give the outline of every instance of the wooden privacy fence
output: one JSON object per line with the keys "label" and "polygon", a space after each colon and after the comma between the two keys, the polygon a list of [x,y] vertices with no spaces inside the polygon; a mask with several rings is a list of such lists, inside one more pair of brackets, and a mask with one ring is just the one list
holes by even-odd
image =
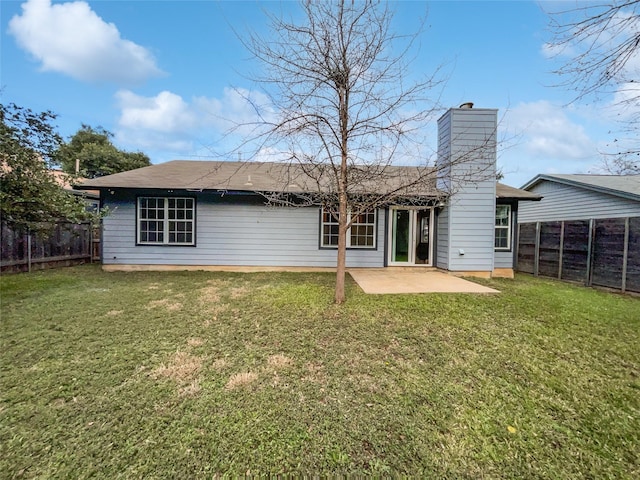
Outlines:
{"label": "wooden privacy fence", "polygon": [[627,291],[640,292],[640,217],[523,223],[519,225],[517,260],[517,271],[567,280],[581,282],[588,286],[602,286]]}
{"label": "wooden privacy fence", "polygon": [[53,225],[43,233],[38,233],[21,230],[15,230],[4,223],[1,224],[1,239],[0,268],[2,272],[17,272],[71,265],[79,263],[90,262],[96,255],[95,248],[94,233],[90,223],[75,224],[66,222],[61,222]]}

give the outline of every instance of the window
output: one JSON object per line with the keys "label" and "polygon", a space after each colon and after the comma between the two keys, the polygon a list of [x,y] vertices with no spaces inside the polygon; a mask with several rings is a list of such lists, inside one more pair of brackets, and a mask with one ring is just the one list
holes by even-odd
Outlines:
{"label": "window", "polygon": [[138,221],[137,238],[138,244],[153,245],[195,245],[194,229],[195,207],[195,199],[189,198],[139,197],[138,202]]}
{"label": "window", "polygon": [[[376,218],[376,211],[369,212],[365,212],[353,217],[349,213],[349,220],[353,223],[347,233],[347,248],[375,248]],[[337,247],[338,243],[338,216],[322,209],[321,242],[321,247]]]}
{"label": "window", "polygon": [[511,205],[496,205],[495,226],[495,249],[502,250],[509,250],[511,243]]}

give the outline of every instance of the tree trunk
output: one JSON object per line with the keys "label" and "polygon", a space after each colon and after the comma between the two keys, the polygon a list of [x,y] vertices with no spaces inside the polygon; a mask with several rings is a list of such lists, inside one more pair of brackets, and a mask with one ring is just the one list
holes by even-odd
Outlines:
{"label": "tree trunk", "polygon": [[346,297],[345,294],[346,259],[346,244],[347,222],[347,210],[346,202],[341,200],[339,207],[339,227],[338,242],[337,263],[336,276],[335,299],[335,304],[340,304],[344,303]]}
{"label": "tree trunk", "polygon": [[[348,213],[347,206],[348,202],[347,193],[347,171],[348,149],[347,121],[348,119],[348,92],[345,85],[338,85],[339,101],[339,114],[341,137],[341,162],[338,185],[339,213],[338,252],[337,259],[335,301],[336,304],[344,303],[345,299],[346,252],[347,238],[347,217]],[[338,78],[338,83],[343,82],[346,77]]]}

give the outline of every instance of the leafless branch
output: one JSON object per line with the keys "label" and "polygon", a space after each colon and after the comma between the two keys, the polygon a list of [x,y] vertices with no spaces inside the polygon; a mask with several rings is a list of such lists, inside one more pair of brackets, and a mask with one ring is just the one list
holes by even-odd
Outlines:
{"label": "leafless branch", "polygon": [[638,141],[638,127],[640,119],[640,0],[612,0],[595,3],[587,3],[572,9],[550,13],[550,27],[553,37],[547,48],[559,58],[566,58],[561,67],[554,71],[562,80],[557,86],[574,91],[574,101],[601,101],[603,97],[607,98],[610,108],[617,112],[617,116],[623,131],[631,134],[626,146],[613,154],[623,162],[639,162],[633,157],[640,153],[640,145]]}

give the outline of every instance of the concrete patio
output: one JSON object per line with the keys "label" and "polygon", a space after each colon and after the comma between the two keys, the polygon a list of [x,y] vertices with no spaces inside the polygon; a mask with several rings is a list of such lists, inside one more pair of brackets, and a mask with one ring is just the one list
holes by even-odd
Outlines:
{"label": "concrete patio", "polygon": [[437,270],[417,267],[413,268],[393,267],[385,268],[351,268],[347,271],[363,290],[366,294],[391,294],[414,293],[499,293],[499,291]]}

